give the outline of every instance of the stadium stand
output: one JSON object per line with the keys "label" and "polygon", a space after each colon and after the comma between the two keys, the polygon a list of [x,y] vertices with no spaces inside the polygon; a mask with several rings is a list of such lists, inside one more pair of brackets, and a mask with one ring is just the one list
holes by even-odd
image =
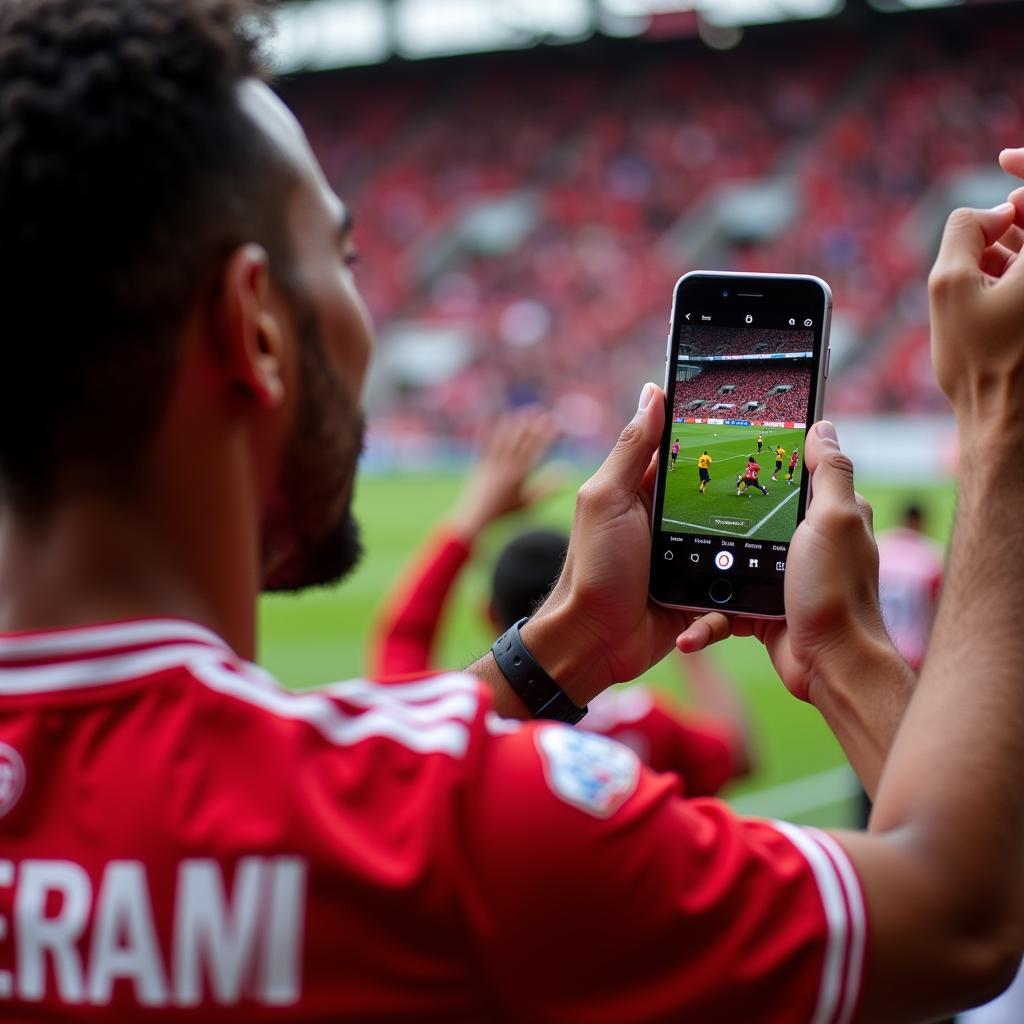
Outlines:
{"label": "stadium stand", "polygon": [[829,280],[850,341],[828,391],[830,410],[934,409],[942,400],[920,363],[924,276],[931,250],[905,242],[899,231],[930,191],[952,174],[992,162],[997,150],[1024,137],[1024,81],[1015,72],[1013,10],[990,9],[984,28],[956,10],[887,19],[884,46],[870,27],[787,26],[787,47],[748,43],[730,53],[715,53],[694,42],[571,48],[354,70],[297,79],[286,87],[334,184],[358,213],[361,286],[382,332],[395,323],[454,327],[468,339],[468,353],[450,373],[376,392],[375,431],[471,439],[498,406],[538,400],[557,410],[579,438],[606,436],[656,368],[672,284],[692,263],[687,251],[689,218],[726,185],[786,181],[800,199],[796,218],[772,238],[734,238],[716,254],[716,265],[741,270],[810,272]]}
{"label": "stadium stand", "polygon": [[699,356],[777,353],[792,352],[810,352],[814,339],[810,332],[802,332],[795,336],[792,332],[759,330],[755,333],[742,329],[713,327],[694,334],[694,343],[689,342],[685,329],[680,342],[680,354]]}
{"label": "stadium stand", "polygon": [[[809,363],[801,366],[778,369],[770,368],[763,365],[735,364],[726,367],[715,364],[704,367],[701,373],[686,382],[677,384],[673,414],[676,419],[687,417],[705,418],[713,417],[749,419],[753,422],[778,421],[803,422],[809,393],[811,373]],[[778,387],[787,389],[772,394]]]}

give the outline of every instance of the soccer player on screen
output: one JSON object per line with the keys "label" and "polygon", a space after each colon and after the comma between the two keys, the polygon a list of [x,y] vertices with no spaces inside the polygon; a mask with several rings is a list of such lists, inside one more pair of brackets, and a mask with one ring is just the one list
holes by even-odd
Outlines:
{"label": "soccer player on screen", "polygon": [[680,445],[678,438],[676,438],[671,449],[671,462],[669,468],[671,472],[675,469],[678,456],[679,455]]}
{"label": "soccer player on screen", "polygon": [[713,460],[709,453],[705,450],[698,460],[699,486],[699,493],[704,494],[707,486],[710,481],[709,469]]}
{"label": "soccer player on screen", "polygon": [[773,481],[777,481],[777,473],[781,470],[786,454],[785,448],[780,445],[775,450],[776,461],[775,464],[775,470],[771,478]]}
{"label": "soccer player on screen", "polygon": [[761,453],[764,441],[762,433],[759,433],[757,439],[757,453],[759,454]]}
{"label": "soccer player on screen", "polygon": [[800,457],[798,448],[794,448],[790,457],[789,462],[788,471],[786,477],[786,481],[788,485],[792,486],[793,478]]}
{"label": "soccer player on screen", "polygon": [[749,497],[749,488],[753,487],[761,491],[763,495],[767,496],[768,490],[758,482],[758,477],[761,467],[752,454],[748,459],[744,474],[738,478],[737,495],[745,494]]}

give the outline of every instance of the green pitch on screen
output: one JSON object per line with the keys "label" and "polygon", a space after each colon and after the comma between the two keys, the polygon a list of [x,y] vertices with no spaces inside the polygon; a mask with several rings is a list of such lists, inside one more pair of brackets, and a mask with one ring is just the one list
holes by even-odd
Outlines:
{"label": "green pitch on screen", "polygon": [[[758,428],[721,425],[675,423],[671,439],[680,441],[680,450],[674,471],[667,472],[662,530],[728,536],[754,540],[789,541],[795,529],[800,481],[803,470],[804,429],[764,429],[764,445],[761,453],[757,451]],[[758,482],[769,491],[767,497],[753,486],[737,497],[737,476],[743,474],[749,455],[754,455],[761,468]],[[710,470],[711,481],[703,494],[699,490],[697,460],[706,449],[713,460]],[[785,481],[789,455],[795,447],[802,455],[791,487]],[[776,459],[774,450],[780,444],[787,452],[776,481],[771,481]]]}

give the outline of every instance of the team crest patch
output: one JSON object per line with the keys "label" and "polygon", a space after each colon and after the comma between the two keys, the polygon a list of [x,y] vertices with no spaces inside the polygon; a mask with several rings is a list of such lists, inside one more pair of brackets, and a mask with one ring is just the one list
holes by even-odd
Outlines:
{"label": "team crest patch", "polygon": [[24,788],[25,780],[25,769],[23,760],[15,749],[4,743],[0,742],[0,819],[12,809],[19,799]]}
{"label": "team crest patch", "polygon": [[634,791],[639,780],[640,764],[634,752],[614,741],[602,736],[563,726],[550,726],[537,730],[535,737],[547,781],[554,793],[566,802],[598,817],[607,817],[614,813]]}

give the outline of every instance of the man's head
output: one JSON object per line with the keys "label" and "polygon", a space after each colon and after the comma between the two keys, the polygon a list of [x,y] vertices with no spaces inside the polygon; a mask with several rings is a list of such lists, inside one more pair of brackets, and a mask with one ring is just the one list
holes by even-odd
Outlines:
{"label": "man's head", "polygon": [[549,594],[563,567],[568,546],[568,536],[553,530],[536,530],[522,534],[509,542],[498,557],[493,571],[490,616],[495,627],[502,632],[520,619],[531,614]]}
{"label": "man's head", "polygon": [[748,456],[748,463],[755,463],[756,461],[756,457],[752,454]]}
{"label": "man's head", "polygon": [[704,450],[703,454],[706,456],[708,454],[707,450]]}
{"label": "man's head", "polygon": [[923,533],[925,528],[925,516],[923,508],[919,505],[915,503],[911,503],[904,507],[903,516],[903,524],[905,528]]}
{"label": "man's head", "polygon": [[335,578],[353,564],[358,548],[348,506],[361,438],[361,392],[371,345],[368,322],[346,266],[350,242],[344,209],[325,183],[298,125],[260,79],[258,10],[241,0],[20,0],[0,10],[0,293],[5,314],[2,341],[5,371],[0,377],[0,490],[8,507],[41,518],[68,496],[90,491],[132,497],[147,478],[148,460],[176,399],[215,407],[226,436],[239,437],[251,464],[266,584],[292,588]]}

